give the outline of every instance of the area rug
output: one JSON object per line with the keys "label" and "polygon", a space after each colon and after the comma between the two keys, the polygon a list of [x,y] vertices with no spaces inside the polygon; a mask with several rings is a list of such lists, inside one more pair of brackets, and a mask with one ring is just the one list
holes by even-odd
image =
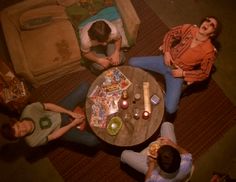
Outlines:
{"label": "area rug", "polygon": [[[195,92],[188,96],[182,98],[179,108],[177,118],[175,122],[175,127],[178,143],[192,153],[195,160],[209,148],[213,144],[231,127],[236,124],[236,109],[215,82],[211,80],[207,88],[199,92]],[[53,142],[43,149],[44,155],[48,157],[61,176],[63,177],[64,181],[95,182],[111,181],[115,182],[122,181],[130,182],[135,181],[143,181],[144,177],[128,167],[121,164],[119,156],[121,152],[124,148],[119,148],[103,143],[99,149],[90,149],[59,142]],[[168,31],[168,27],[161,21],[147,4],[142,0],[131,0],[141,20],[141,25],[136,45],[128,51],[127,58],[134,56],[156,55],[158,51],[158,47],[161,45],[164,34]],[[78,84],[83,80],[92,82],[96,77],[87,70],[78,73],[74,73],[32,90],[32,95],[34,100],[38,100],[44,102],[57,102],[69,92]],[[154,75],[158,81],[162,82],[159,76]],[[145,145],[132,149],[138,150],[145,146]]]}

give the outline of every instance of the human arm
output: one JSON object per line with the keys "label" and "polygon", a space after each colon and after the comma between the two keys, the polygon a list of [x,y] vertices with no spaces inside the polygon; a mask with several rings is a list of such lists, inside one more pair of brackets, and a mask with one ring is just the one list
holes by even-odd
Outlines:
{"label": "human arm", "polygon": [[179,151],[180,154],[185,154],[189,153],[189,152],[180,146],[178,145],[168,138],[164,137],[160,137],[161,146],[164,145],[169,145],[175,148]]}
{"label": "human arm", "polygon": [[109,67],[110,63],[108,57],[100,57],[95,53],[97,52],[92,51],[92,47],[99,45],[99,43],[95,41],[92,40],[88,34],[89,29],[90,29],[93,22],[87,24],[82,28],[80,30],[80,46],[81,52],[84,58],[85,58],[102,66],[105,68]]}
{"label": "human arm", "polygon": [[192,25],[188,24],[184,24],[184,25],[177,26],[170,29],[165,35],[163,40],[163,44],[162,46],[164,54],[166,52],[170,52],[171,48],[172,48],[179,43],[180,43],[180,42],[182,38]]}
{"label": "human arm", "polygon": [[[173,69],[172,68],[172,72],[171,70],[173,76],[177,78],[184,78],[185,80],[186,72],[187,71],[185,71],[179,67],[174,66],[176,67]],[[187,85],[189,85],[193,83],[195,81],[186,81]]]}
{"label": "human arm", "polygon": [[114,45],[115,43],[115,48],[113,53],[112,54],[109,58],[110,61],[112,65],[118,65],[120,62],[120,51],[122,40],[121,36],[119,35],[120,36],[116,39]]}
{"label": "human arm", "polygon": [[173,64],[173,59],[170,53],[171,52],[165,52],[164,55],[164,61],[165,65],[170,66]]}
{"label": "human arm", "polygon": [[197,81],[201,81],[209,77],[209,75],[211,72],[212,67],[215,61],[217,53],[215,49],[209,39],[209,41],[203,43],[197,47],[192,48],[188,49],[188,47],[187,47],[182,50],[185,50],[183,54],[175,59],[175,66],[172,70],[172,75],[175,77],[182,77],[188,85],[189,84],[190,84]]}
{"label": "human arm", "polygon": [[71,111],[58,105],[51,103],[45,103],[43,104],[45,109],[51,111],[57,112],[59,113],[63,113],[67,114],[73,118],[79,119],[81,120],[85,119],[85,116],[81,114]]}
{"label": "human arm", "polygon": [[73,121],[66,125],[56,130],[55,130],[50,134],[49,134],[47,138],[48,138],[48,141],[51,141],[61,137],[63,135],[67,132],[72,128],[82,123],[84,121],[81,119],[74,119]]}
{"label": "human arm", "polygon": [[147,165],[148,165],[148,169],[145,175],[145,180],[146,182],[149,178],[150,180],[151,174],[152,176],[152,172],[155,168],[156,164],[156,159],[151,158],[153,157],[148,156],[148,160]]}
{"label": "human arm", "polygon": [[201,63],[193,69],[189,70],[187,69],[183,72],[183,76],[184,80],[188,83],[199,81],[203,81],[204,79],[208,78],[211,72],[213,64],[214,64],[216,57],[216,53],[213,49],[212,51],[207,53],[202,59]]}
{"label": "human arm", "polygon": [[105,68],[107,68],[111,65],[118,65],[120,62],[120,54],[121,42],[122,40],[120,35],[115,39],[113,40],[115,41],[114,44],[115,45],[114,52],[108,57],[98,57],[93,51],[85,52],[82,51],[83,56],[88,59],[92,61],[97,63]]}
{"label": "human arm", "polygon": [[104,68],[108,68],[109,67],[111,63],[109,58],[107,57],[98,57],[96,53],[92,51],[87,52],[83,52],[82,50],[82,55],[87,59],[100,65],[104,67]]}
{"label": "human arm", "polygon": [[166,65],[171,66],[172,66],[173,60],[171,53],[171,49],[176,45],[181,42],[183,36],[184,36],[191,25],[189,24],[185,24],[183,25],[174,27],[167,32],[164,37],[163,41],[162,50],[164,54],[164,61]]}

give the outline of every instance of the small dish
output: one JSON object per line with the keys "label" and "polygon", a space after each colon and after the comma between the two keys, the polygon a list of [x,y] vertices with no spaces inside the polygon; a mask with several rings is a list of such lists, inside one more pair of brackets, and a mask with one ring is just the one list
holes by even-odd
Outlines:
{"label": "small dish", "polygon": [[122,126],[123,122],[122,124],[122,119],[120,117],[116,116],[114,117],[112,117],[107,126],[107,132],[111,135],[117,135]]}

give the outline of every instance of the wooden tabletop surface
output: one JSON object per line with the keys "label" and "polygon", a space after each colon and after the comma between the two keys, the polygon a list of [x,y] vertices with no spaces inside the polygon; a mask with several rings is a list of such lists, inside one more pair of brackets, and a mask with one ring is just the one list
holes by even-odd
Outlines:
{"label": "wooden tabletop surface", "polygon": [[[129,107],[126,109],[119,108],[119,110],[116,114],[109,115],[106,122],[108,123],[113,116],[119,116],[122,120],[122,127],[116,135],[111,135],[108,133],[106,128],[102,128],[91,126],[91,128],[96,135],[101,139],[106,142],[110,144],[123,147],[126,146],[134,146],[140,144],[144,142],[148,139],[156,132],[160,125],[163,117],[164,111],[164,102],[162,89],[153,76],[149,73],[141,69],[129,66],[120,66],[116,68],[118,68],[132,83],[127,90],[128,92],[128,99]],[[149,82],[150,86],[149,91],[151,97],[154,93],[160,98],[160,102],[156,105],[151,105],[151,113],[149,119],[143,119],[142,114],[144,110],[143,83],[143,82]],[[104,81],[104,73],[103,73],[97,77],[97,78],[92,84],[89,90],[86,102],[86,115],[90,123],[91,116],[91,108],[93,101],[89,97],[91,93],[92,93],[96,86],[100,86]],[[140,88],[141,98],[136,102],[134,98],[134,93],[136,89],[133,89],[138,85]],[[135,119],[133,116],[134,112],[134,108],[138,108],[140,115],[140,119]],[[132,117],[126,119],[123,117],[128,115]]]}

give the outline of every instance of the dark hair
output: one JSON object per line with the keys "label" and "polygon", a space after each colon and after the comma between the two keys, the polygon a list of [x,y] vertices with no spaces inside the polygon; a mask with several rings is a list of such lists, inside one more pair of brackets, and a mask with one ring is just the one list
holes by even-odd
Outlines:
{"label": "dark hair", "polygon": [[211,41],[215,48],[219,51],[221,47],[220,43],[217,39],[222,30],[222,25],[218,18],[217,18],[214,16],[208,16],[204,18],[203,18],[200,23],[200,25],[205,21],[210,18],[212,18],[216,20],[217,24],[217,25],[214,32],[213,36],[210,37]]}
{"label": "dark hair", "polygon": [[2,125],[0,130],[3,137],[11,141],[17,140],[17,137],[15,137],[15,130],[13,129],[13,125],[14,125],[16,121],[14,120],[12,120],[8,123],[6,123]]}
{"label": "dark hair", "polygon": [[94,22],[88,31],[88,33],[89,37],[93,40],[96,40],[100,42],[106,42],[108,39],[111,32],[111,29],[105,21],[96,21],[98,22]]}
{"label": "dark hair", "polygon": [[157,164],[159,165],[160,169],[167,173],[172,173],[176,172],[179,169],[181,160],[180,154],[177,149],[169,145],[164,145],[159,148],[157,158]]}

